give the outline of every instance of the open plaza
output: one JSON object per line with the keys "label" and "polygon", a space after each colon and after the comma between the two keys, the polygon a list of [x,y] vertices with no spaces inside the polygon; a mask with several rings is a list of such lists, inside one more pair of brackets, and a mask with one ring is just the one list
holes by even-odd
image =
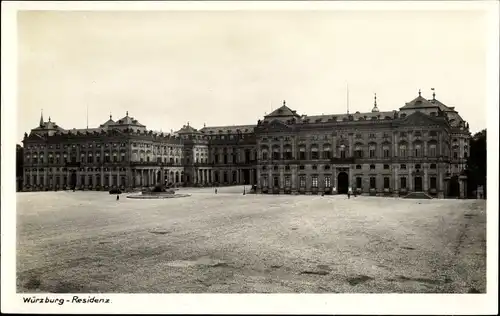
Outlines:
{"label": "open plaza", "polygon": [[484,293],[486,289],[486,200],[437,199],[425,200],[360,196],[348,199],[346,195],[324,196],[243,194],[243,186],[219,188],[216,195],[213,188],[182,188],[175,194],[190,194],[185,198],[155,199],[149,200],[131,199],[122,193],[119,200],[106,192],[79,191],[37,192],[17,193],[17,291],[27,293],[47,292],[58,293]]}

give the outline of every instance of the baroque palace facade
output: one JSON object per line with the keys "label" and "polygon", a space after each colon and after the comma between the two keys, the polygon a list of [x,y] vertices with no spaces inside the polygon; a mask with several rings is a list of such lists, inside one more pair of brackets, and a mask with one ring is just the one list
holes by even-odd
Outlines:
{"label": "baroque palace facade", "polygon": [[456,196],[465,198],[466,186],[465,169],[470,137],[469,127],[454,108],[446,106],[435,98],[425,99],[419,91],[418,96],[397,110],[383,112],[378,110],[376,96],[372,112],[314,116],[300,115],[285,104],[253,125],[193,128],[187,124],[175,133],[168,134],[153,132],[128,115],[116,121],[111,119],[96,128],[65,130],[49,119],[46,123],[41,116],[39,126],[24,136],[24,169],[23,190],[56,190],[65,189],[106,190],[113,187],[130,189],[161,184],[190,186],[244,184],[254,184],[257,193],[290,194],[346,193],[349,188],[366,195],[399,195],[411,192],[425,192],[436,197]]}

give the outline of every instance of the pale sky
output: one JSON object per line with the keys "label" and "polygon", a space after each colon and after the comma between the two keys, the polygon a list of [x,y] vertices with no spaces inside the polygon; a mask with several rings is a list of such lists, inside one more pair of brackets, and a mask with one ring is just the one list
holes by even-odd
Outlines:
{"label": "pale sky", "polygon": [[487,37],[485,16],[479,11],[284,11],[196,12],[192,11],[148,12],[111,12],[25,11],[18,14],[18,139],[38,125],[42,107],[45,120],[49,118],[64,128],[85,128],[87,103],[89,127],[96,127],[108,120],[110,111],[115,120],[125,116],[126,111],[150,129],[167,132],[177,130],[189,121],[193,127],[252,124],[286,100],[288,106],[301,114],[314,115],[346,112],[346,82],[349,86],[350,111],[371,111],[375,92],[381,112],[397,109],[417,96],[420,88],[424,97],[432,98],[431,87],[436,89],[437,99],[449,106],[455,106],[474,132],[486,127],[486,61]]}

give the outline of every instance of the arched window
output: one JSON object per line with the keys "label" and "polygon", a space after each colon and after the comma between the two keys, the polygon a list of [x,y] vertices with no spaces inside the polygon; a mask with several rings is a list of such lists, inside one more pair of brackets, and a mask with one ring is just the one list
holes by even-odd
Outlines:
{"label": "arched window", "polygon": [[[267,160],[269,159],[268,154],[268,147],[266,146],[262,146],[261,149],[261,156],[263,160]],[[216,159],[217,161],[217,158]]]}
{"label": "arched window", "polygon": [[363,152],[362,148],[360,144],[357,144],[355,147],[355,149],[354,154],[356,158],[362,158],[363,156]]}
{"label": "arched window", "polygon": [[303,145],[299,147],[299,159],[301,160],[305,160],[306,158],[305,149],[305,145],[304,147]]}
{"label": "arched window", "polygon": [[326,159],[330,159],[331,157],[331,149],[329,144],[325,144],[324,146],[323,144],[323,158]]}
{"label": "arched window", "polygon": [[418,143],[414,145],[415,147],[414,146],[415,157],[421,157],[422,155],[421,145]]}
{"label": "arched window", "polygon": [[434,143],[429,145],[429,151],[428,155],[431,157],[436,157],[437,153],[436,147],[436,143],[435,145]]}
{"label": "arched window", "polygon": [[383,157],[386,158],[390,158],[390,146],[388,145],[384,145],[383,148]]}
{"label": "arched window", "polygon": [[316,145],[312,145],[311,148],[311,159],[319,159],[319,155],[318,146]]}
{"label": "arched window", "polygon": [[280,160],[281,158],[280,148],[277,146],[273,146],[273,155],[272,159],[275,160]]}
{"label": "arched window", "polygon": [[374,144],[370,144],[369,147],[369,157],[372,158],[376,158],[377,154],[376,156],[376,145]]}
{"label": "arched window", "polygon": [[340,153],[340,157],[342,158],[346,158],[346,150],[345,145],[341,145],[339,149]]}
{"label": "arched window", "polygon": [[292,150],[291,146],[289,145],[285,145],[284,148],[284,159],[290,160],[293,159]]}
{"label": "arched window", "polygon": [[399,156],[402,157],[407,157],[407,148],[406,144],[400,144],[399,149]]}

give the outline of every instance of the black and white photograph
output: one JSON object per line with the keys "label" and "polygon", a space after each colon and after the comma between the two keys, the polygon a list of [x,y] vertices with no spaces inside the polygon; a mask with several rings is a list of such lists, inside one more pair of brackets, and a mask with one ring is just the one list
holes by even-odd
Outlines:
{"label": "black and white photograph", "polygon": [[399,313],[464,313],[491,314],[498,313],[498,1],[442,2],[369,1],[197,2],[49,2],[2,2],[2,312],[142,313],[148,311],[166,313]]}

